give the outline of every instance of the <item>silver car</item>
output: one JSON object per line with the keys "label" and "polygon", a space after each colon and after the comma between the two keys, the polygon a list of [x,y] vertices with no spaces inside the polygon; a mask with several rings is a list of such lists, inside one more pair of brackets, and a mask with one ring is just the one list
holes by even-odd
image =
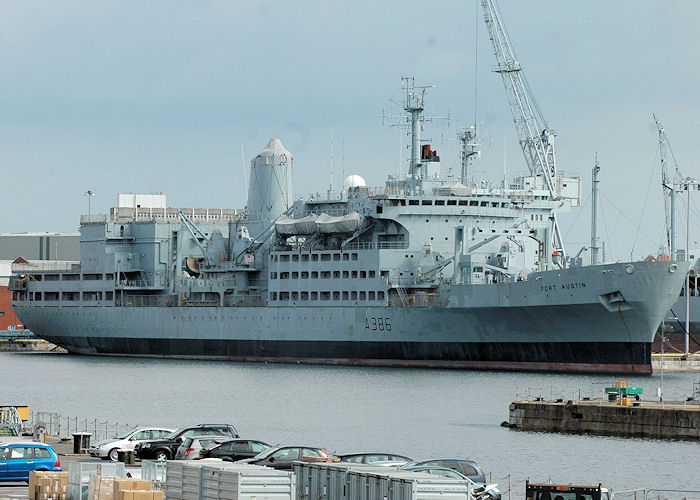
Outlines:
{"label": "silver car", "polygon": [[163,438],[175,431],[173,429],[161,428],[138,428],[113,439],[104,441],[97,443],[89,448],[89,452],[91,456],[114,461],[118,461],[118,455],[117,451],[120,449],[129,449],[133,450],[138,443],[147,440]]}
{"label": "silver car", "polygon": [[206,435],[204,436],[193,436],[185,438],[177,449],[174,458],[176,460],[192,460],[199,459],[201,455],[200,450],[210,448],[218,444],[231,440],[230,436],[214,435]]}

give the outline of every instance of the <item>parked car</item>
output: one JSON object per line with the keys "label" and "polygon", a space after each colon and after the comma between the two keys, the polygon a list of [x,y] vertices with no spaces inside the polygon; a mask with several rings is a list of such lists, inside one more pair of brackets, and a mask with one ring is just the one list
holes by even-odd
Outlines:
{"label": "parked car", "polygon": [[42,443],[32,442],[2,442],[0,445],[0,481],[27,481],[31,470],[52,471],[61,471],[60,464],[60,459],[51,446]]}
{"label": "parked car", "polygon": [[240,437],[234,426],[227,424],[199,424],[199,425],[180,429],[174,432],[162,439],[156,440],[150,440],[139,443],[135,448],[135,456],[141,459],[145,459],[168,460],[174,457],[177,449],[185,438],[197,436],[212,435],[218,435],[225,436],[229,438],[235,438]]}
{"label": "parked car", "polygon": [[414,461],[405,464],[400,468],[405,469],[420,466],[432,466],[445,467],[456,471],[467,477],[475,482],[485,484],[486,482],[485,474],[474,461],[461,459],[433,459],[429,460]]}
{"label": "parked car", "polygon": [[137,444],[147,440],[162,439],[174,432],[174,429],[158,428],[140,428],[128,432],[112,439],[99,442],[89,448],[89,452],[91,456],[114,461],[118,460],[117,450],[122,449],[129,449],[133,450]]}
{"label": "parked car", "polygon": [[411,458],[401,455],[390,453],[336,453],[333,455],[339,458],[344,462],[357,463],[393,462],[399,462],[403,463],[412,462]]}
{"label": "parked car", "polygon": [[270,445],[261,441],[242,439],[233,439],[214,446],[207,449],[202,449],[200,453],[200,458],[219,458],[231,461],[235,461],[253,457],[271,447]]}
{"label": "parked car", "polygon": [[474,498],[478,500],[501,500],[501,494],[496,484],[485,484],[473,481],[468,477],[451,468],[427,465],[422,466],[402,467],[402,470],[417,472],[422,472],[448,478],[464,480],[470,483],[472,488]]}
{"label": "parked car", "polygon": [[199,459],[201,451],[221,443],[230,439],[228,436],[211,436],[195,436],[185,438],[177,449],[173,459],[178,460],[192,460]]}
{"label": "parked car", "polygon": [[264,451],[252,458],[237,461],[237,463],[248,463],[258,465],[268,466],[277,469],[290,470],[294,461],[298,461],[304,456],[323,458],[329,458],[329,455],[321,448],[295,446],[284,446],[282,447],[274,447]]}

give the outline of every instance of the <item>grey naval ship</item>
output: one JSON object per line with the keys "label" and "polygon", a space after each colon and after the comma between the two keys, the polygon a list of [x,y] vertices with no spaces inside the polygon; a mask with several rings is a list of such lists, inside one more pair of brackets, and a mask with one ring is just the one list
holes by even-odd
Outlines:
{"label": "grey naval ship", "polygon": [[475,128],[461,130],[461,175],[441,177],[440,156],[421,139],[427,87],[416,86],[412,78],[403,79],[405,120],[412,142],[407,174],[389,178],[383,186],[369,188],[359,175],[348,176],[341,191],[294,201],[292,193],[293,156],[274,138],[250,164],[247,207],[243,210],[168,209],[163,195],[120,195],[110,214],[81,217],[81,262],[14,264],[13,308],[29,330],[73,353],[175,358],[441,368],[651,373],[651,341],[664,316],[678,297],[689,266],[686,262],[623,262],[599,264],[592,247],[592,265],[583,266],[580,258],[566,256],[556,215],[580,204],[581,180],[558,172],[553,149],[553,133],[539,117],[492,1],[483,0],[484,13],[529,173],[499,187],[470,182],[470,164],[478,156]]}

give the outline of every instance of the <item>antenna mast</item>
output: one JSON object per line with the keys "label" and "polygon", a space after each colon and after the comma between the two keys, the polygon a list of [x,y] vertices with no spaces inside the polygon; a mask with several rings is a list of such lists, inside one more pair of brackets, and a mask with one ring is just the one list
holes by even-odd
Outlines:
{"label": "antenna mast", "polygon": [[592,204],[591,227],[591,236],[590,249],[591,265],[593,266],[598,265],[598,253],[600,248],[597,233],[597,211],[598,197],[599,181],[598,176],[600,169],[596,151],[595,158],[595,163],[592,172]]}

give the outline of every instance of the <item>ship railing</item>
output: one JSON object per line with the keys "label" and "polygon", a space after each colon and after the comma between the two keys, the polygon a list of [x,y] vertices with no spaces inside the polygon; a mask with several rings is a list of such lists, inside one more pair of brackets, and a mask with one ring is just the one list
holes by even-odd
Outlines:
{"label": "ship railing", "polygon": [[106,223],[108,220],[108,215],[104,214],[91,214],[89,215],[81,215],[80,220],[80,224],[87,223]]}
{"label": "ship railing", "polygon": [[408,242],[352,242],[345,246],[345,250],[364,250],[387,249],[408,249]]}
{"label": "ship railing", "polygon": [[115,306],[120,307],[176,307],[178,304],[178,297],[175,295],[129,295],[122,297],[118,296],[115,300]]}
{"label": "ship railing", "polygon": [[158,278],[146,280],[141,279],[133,280],[123,280],[119,282],[115,285],[115,288],[120,289],[146,289],[150,288],[155,289],[164,289],[167,285],[167,280],[163,277]]}
{"label": "ship railing", "polygon": [[40,271],[72,271],[80,269],[80,261],[33,261],[30,263],[14,263],[11,265],[11,269],[14,274],[29,273]]}
{"label": "ship railing", "polygon": [[224,301],[224,307],[262,307],[266,305],[263,297],[254,295],[226,295]]}
{"label": "ship railing", "polygon": [[434,293],[413,293],[409,294],[402,288],[397,288],[397,294],[391,296],[390,303],[390,307],[403,308],[417,308],[440,307],[446,306],[446,301],[445,297],[441,297]]}

